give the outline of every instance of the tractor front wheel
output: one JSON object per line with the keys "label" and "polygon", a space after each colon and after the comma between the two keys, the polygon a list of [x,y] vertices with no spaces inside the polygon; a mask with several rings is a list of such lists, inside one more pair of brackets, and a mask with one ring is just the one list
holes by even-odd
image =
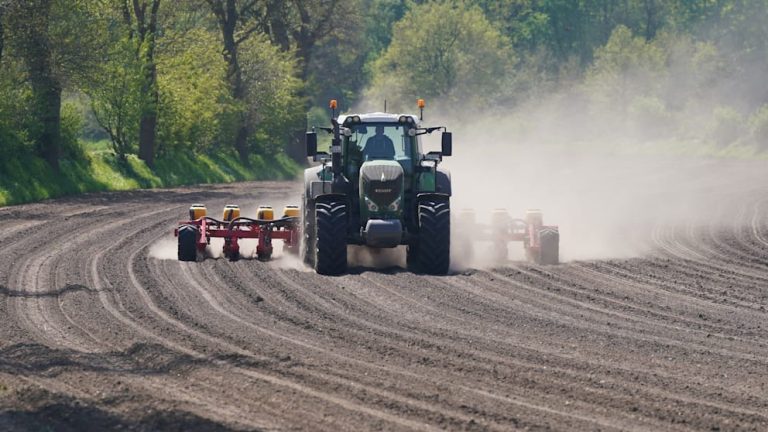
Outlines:
{"label": "tractor front wheel", "polygon": [[325,275],[339,275],[347,271],[347,207],[345,202],[337,199],[321,199],[315,202],[315,227],[314,267],[317,273]]}
{"label": "tractor front wheel", "polygon": [[198,227],[193,225],[182,225],[178,230],[178,261],[196,261],[197,257],[197,245]]}
{"label": "tractor front wheel", "polygon": [[408,246],[407,255],[408,266],[413,270],[427,274],[440,275],[448,274],[450,262],[450,203],[448,199],[433,199],[422,200],[419,204],[418,214],[419,226],[419,233],[415,242]]}

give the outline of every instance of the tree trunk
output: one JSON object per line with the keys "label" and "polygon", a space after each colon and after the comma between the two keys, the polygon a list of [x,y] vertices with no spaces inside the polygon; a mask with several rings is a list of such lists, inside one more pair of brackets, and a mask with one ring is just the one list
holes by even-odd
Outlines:
{"label": "tree trunk", "polygon": [[54,74],[51,48],[51,43],[47,29],[50,10],[51,5],[49,1],[43,1],[38,5],[33,6],[39,8],[35,17],[34,28],[29,28],[27,33],[25,60],[29,70],[29,77],[34,97],[36,118],[40,123],[40,132],[36,139],[39,151],[41,155],[53,169],[58,170],[61,150],[61,128],[60,115],[62,86]]}
{"label": "tree trunk", "polygon": [[[293,160],[302,165],[307,165],[307,159],[305,141],[307,126],[306,116],[299,121],[291,135],[286,150],[286,154]],[[300,62],[300,77],[303,83],[307,83],[309,78],[309,63],[311,59],[311,49],[309,48],[310,42],[304,41],[300,41],[297,51],[297,56]],[[303,112],[306,113],[311,109],[312,105],[311,99],[307,95],[306,89],[301,88],[298,95],[303,104]]]}
{"label": "tree trunk", "polygon": [[137,0],[133,0],[134,10],[138,27],[138,32],[141,42],[145,45],[142,57],[144,72],[142,91],[143,98],[139,131],[139,156],[150,168],[154,167],[157,127],[159,96],[157,85],[157,69],[155,61],[155,57],[157,30],[157,17],[160,0],[152,0],[148,21],[146,14],[146,3],[140,4]]}
{"label": "tree trunk", "polygon": [[1,63],[3,58],[4,42],[4,6],[0,6],[0,61]]}
{"label": "tree trunk", "polygon": [[247,166],[250,164],[249,159],[249,152],[247,140],[250,132],[248,127],[242,124],[242,123],[246,123],[241,120],[241,127],[238,130],[236,137],[235,144],[235,148],[237,152],[242,163]]}
{"label": "tree trunk", "polygon": [[61,119],[60,115],[61,105],[61,87],[57,81],[51,77],[49,70],[47,74],[30,73],[30,80],[33,91],[35,97],[37,116],[41,124],[41,130],[37,140],[41,154],[51,167],[58,171],[59,167],[59,161],[61,149]]}
{"label": "tree trunk", "polygon": [[645,37],[646,41],[651,41],[655,37],[656,31],[656,5],[654,0],[645,0],[646,24],[646,31]]}
{"label": "tree trunk", "polygon": [[248,107],[247,92],[242,77],[242,72],[239,64],[238,51],[238,46],[234,39],[234,25],[232,25],[230,30],[224,34],[225,54],[225,58],[228,64],[228,78],[233,98],[244,106],[244,111],[238,115],[238,123],[236,126],[236,134],[234,146],[240,158],[241,162],[247,165],[249,164],[249,157],[248,138],[252,132],[252,128],[250,122],[252,108]]}
{"label": "tree trunk", "polygon": [[152,47],[147,49],[144,82],[142,90],[145,100],[142,109],[140,121],[139,136],[139,158],[143,160],[150,168],[154,167],[155,146],[157,126],[157,108],[159,100],[159,96],[157,88],[157,79],[156,66],[154,62],[154,37],[150,36],[150,43]]}
{"label": "tree trunk", "polygon": [[154,166],[154,153],[156,136],[157,120],[157,115],[156,111],[143,113],[140,120],[139,143],[139,158],[144,161],[148,167],[153,168]]}
{"label": "tree trunk", "polygon": [[233,99],[245,106],[244,111],[239,114],[237,118],[234,147],[242,163],[249,165],[249,153],[248,138],[252,132],[250,121],[252,117],[251,107],[248,107],[247,90],[243,81],[238,52],[238,43],[235,39],[235,31],[240,17],[234,0],[208,2],[217,18],[222,34],[224,48],[223,55],[228,67],[227,72],[227,78]]}

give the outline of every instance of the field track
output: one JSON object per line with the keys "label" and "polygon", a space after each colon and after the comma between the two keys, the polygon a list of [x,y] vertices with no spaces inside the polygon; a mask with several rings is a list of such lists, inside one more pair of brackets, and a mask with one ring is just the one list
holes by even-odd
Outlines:
{"label": "field track", "polygon": [[445,277],[419,276],[394,268],[380,270],[356,267],[343,277],[322,277],[284,262],[207,260],[196,264],[152,257],[149,250],[170,231],[192,202],[205,202],[216,214],[224,204],[285,202],[285,196],[296,195],[296,186],[289,183],[252,183],[170,190],[96,194],[0,209],[0,430],[367,430],[513,430],[768,431],[768,172],[753,175],[764,180],[738,191],[710,189],[713,213],[679,224],[656,224],[648,237],[652,252],[643,258],[579,261],[544,268],[518,262],[483,270],[470,269]]}

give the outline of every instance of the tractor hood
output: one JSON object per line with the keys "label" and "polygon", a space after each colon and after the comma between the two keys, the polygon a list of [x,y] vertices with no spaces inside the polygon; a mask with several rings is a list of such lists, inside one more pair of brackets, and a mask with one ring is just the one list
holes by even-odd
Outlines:
{"label": "tractor hood", "polygon": [[378,160],[364,162],[360,170],[360,186],[361,204],[364,210],[374,214],[383,212],[400,214],[403,189],[404,175],[403,169],[397,161]]}

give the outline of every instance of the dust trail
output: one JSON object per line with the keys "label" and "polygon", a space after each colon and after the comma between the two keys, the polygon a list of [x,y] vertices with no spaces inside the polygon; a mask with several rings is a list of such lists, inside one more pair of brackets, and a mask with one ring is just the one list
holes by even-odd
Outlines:
{"label": "dust trail", "polygon": [[365,246],[360,246],[350,245],[348,248],[348,265],[351,267],[360,267],[378,269],[383,269],[397,267],[406,268],[406,255],[405,246],[388,249],[379,249],[369,248]]}
{"label": "dust trail", "polygon": [[162,238],[150,246],[149,251],[149,256],[156,259],[163,260],[178,260],[177,251],[178,253],[176,238],[172,237]]}

